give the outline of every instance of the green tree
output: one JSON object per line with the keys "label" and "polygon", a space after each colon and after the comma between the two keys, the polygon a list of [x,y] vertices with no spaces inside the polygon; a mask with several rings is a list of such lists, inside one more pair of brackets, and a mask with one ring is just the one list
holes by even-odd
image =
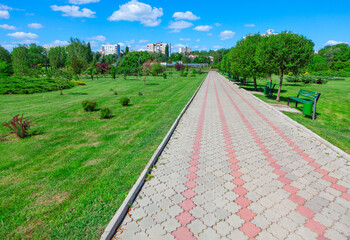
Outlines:
{"label": "green tree", "polygon": [[149,60],[147,61],[146,62],[142,64],[142,73],[144,77],[144,85],[146,85],[146,78],[149,74],[150,76],[150,74],[152,70],[152,66],[155,62],[156,61]]}
{"label": "green tree", "polygon": [[167,61],[170,55],[169,49],[169,45],[166,45],[165,50],[165,55],[167,59]]}
{"label": "green tree", "polygon": [[122,60],[119,64],[117,68],[118,68],[118,73],[119,73],[124,76],[125,81],[129,75],[139,75],[141,72],[141,57],[136,53],[129,53],[128,55],[124,56]]}
{"label": "green tree", "polygon": [[12,65],[13,70],[16,75],[21,75],[23,76],[28,75],[31,65],[28,52],[28,48],[24,45],[20,45],[16,47],[13,50],[11,55]]}
{"label": "green tree", "polygon": [[110,73],[113,79],[116,79],[117,69],[118,68],[114,65],[110,65],[110,69],[109,73]]}
{"label": "green tree", "polygon": [[4,61],[8,63],[11,63],[11,55],[8,50],[7,50],[0,45],[0,60],[1,62]]}
{"label": "green tree", "polygon": [[130,47],[126,46],[124,54],[127,55],[129,52],[129,48]]}
{"label": "green tree", "polygon": [[319,71],[328,70],[328,65],[325,59],[320,55],[314,55],[310,60],[308,64],[308,70],[311,71]]}
{"label": "green tree", "polygon": [[56,46],[58,47],[53,47],[49,49],[48,53],[48,57],[51,68],[52,67],[55,69],[63,68],[67,59],[67,57],[66,48],[64,47]]}
{"label": "green tree", "polygon": [[332,45],[333,46],[330,45],[326,46],[319,51],[319,55],[323,57],[327,62],[329,65],[335,62],[341,61],[344,62],[348,61],[350,58],[350,48],[349,44],[343,43],[342,44]]}
{"label": "green tree", "polygon": [[151,70],[152,74],[157,75],[157,76],[162,74],[165,70],[165,66],[164,68],[160,63],[153,63],[152,68]]}
{"label": "green tree", "polygon": [[45,49],[41,46],[39,46],[33,43],[34,44],[30,44],[28,48],[28,56],[30,60],[32,66],[37,65],[41,65],[45,66],[49,63]]}
{"label": "green tree", "polygon": [[13,73],[12,70],[11,64],[7,63],[9,62],[4,61],[0,61],[0,77],[3,76],[9,76]]}
{"label": "green tree", "polygon": [[68,84],[71,79],[72,81],[72,76],[69,72],[58,70],[53,70],[53,71],[52,75],[54,79],[58,90],[60,95],[63,95],[63,89],[65,89]]}
{"label": "green tree", "polygon": [[266,36],[267,39],[265,48],[260,45],[257,52],[261,59],[265,59],[275,65],[279,69],[280,77],[280,81],[276,101],[280,102],[280,94],[283,82],[283,79],[285,71],[291,71],[297,74],[301,68],[305,67],[313,54],[313,50],[314,44],[312,41],[301,35],[294,34],[290,32],[282,32],[282,33],[275,35]]}
{"label": "green tree", "polygon": [[67,53],[68,59],[72,68],[73,68],[75,74],[80,75],[84,69],[88,66],[88,64],[92,62],[93,56],[91,50],[90,43],[86,43],[76,38],[71,38],[70,43],[66,48],[67,49]]}

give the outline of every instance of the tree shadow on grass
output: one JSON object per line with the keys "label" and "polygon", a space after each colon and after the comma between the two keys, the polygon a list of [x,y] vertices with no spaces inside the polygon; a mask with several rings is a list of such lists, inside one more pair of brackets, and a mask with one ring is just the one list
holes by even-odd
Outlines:
{"label": "tree shadow on grass", "polygon": [[159,85],[161,84],[157,83],[146,83],[146,85],[152,86]]}
{"label": "tree shadow on grass", "polygon": [[88,95],[88,93],[83,93],[78,92],[74,93],[68,93],[68,95]]}

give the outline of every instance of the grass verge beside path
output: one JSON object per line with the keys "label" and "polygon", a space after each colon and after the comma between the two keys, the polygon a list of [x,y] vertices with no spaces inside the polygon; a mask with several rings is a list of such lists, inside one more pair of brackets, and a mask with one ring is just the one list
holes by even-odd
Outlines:
{"label": "grass verge beside path", "polygon": [[[341,149],[350,154],[350,78],[346,78],[343,80],[332,80],[325,84],[314,84],[292,83],[288,82],[284,78],[284,83],[282,87],[280,104],[287,104],[287,100],[289,96],[297,96],[300,89],[308,90],[321,93],[320,99],[317,104],[317,119],[314,121],[302,114],[283,112],[288,116],[298,122]],[[279,104],[274,100],[276,99],[279,80],[278,76],[274,76],[273,81],[276,85],[274,94],[271,99],[262,95],[255,94],[255,96],[268,103]],[[245,86],[238,84],[243,88],[249,91],[254,91],[253,80],[248,80],[247,85]],[[262,79],[258,80],[258,87],[266,85],[267,79]],[[302,112],[302,104],[298,104],[298,109]],[[291,102],[290,106],[295,108],[295,102]]]}
{"label": "grass verge beside path", "polygon": [[[13,115],[23,113],[33,121],[34,135],[25,139],[0,142],[0,239],[32,238],[37,239],[53,238],[66,239],[97,239],[111,219],[178,115],[189,100],[206,75],[198,75],[194,77],[181,77],[177,74],[168,74],[167,80],[160,77],[147,77],[147,86],[143,86],[143,79],[131,77],[127,80],[121,79],[102,78],[93,80],[83,79],[88,84],[64,91],[64,96],[59,96],[58,92],[52,92],[29,95],[0,95],[0,122],[9,121]],[[111,107],[114,117],[108,120],[99,120],[100,112],[84,112],[81,105],[82,100],[96,100],[100,107]],[[131,99],[131,106],[122,107],[118,100],[125,95]],[[0,135],[7,133],[7,128],[0,126]],[[115,96],[111,89],[116,90],[119,94]],[[139,90],[144,96],[139,96]]]}

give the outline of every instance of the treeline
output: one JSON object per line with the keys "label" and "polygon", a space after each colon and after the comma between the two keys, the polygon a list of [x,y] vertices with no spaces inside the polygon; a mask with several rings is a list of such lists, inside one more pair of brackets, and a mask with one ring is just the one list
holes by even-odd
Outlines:
{"label": "treeline", "polygon": [[323,48],[319,51],[317,55],[313,56],[310,61],[308,67],[309,72],[330,71],[328,70],[336,71],[341,71],[350,72],[350,46],[344,43],[343,44],[339,44],[331,46],[327,46]]}
{"label": "treeline", "polygon": [[248,78],[253,78],[255,91],[257,88],[256,80],[260,77],[270,77],[270,81],[272,81],[271,74],[278,74],[280,77],[280,81],[276,101],[280,101],[280,94],[284,76],[286,72],[291,72],[297,75],[306,67],[310,59],[314,53],[313,49],[314,43],[306,37],[289,32],[283,32],[279,34],[269,35],[259,35],[261,34],[250,35],[237,42],[236,46],[229,51],[223,58],[218,67],[222,71],[236,78],[243,77],[244,81]]}

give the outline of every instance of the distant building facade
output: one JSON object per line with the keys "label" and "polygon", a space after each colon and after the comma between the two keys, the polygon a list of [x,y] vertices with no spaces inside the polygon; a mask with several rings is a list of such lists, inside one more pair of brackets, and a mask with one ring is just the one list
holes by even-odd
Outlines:
{"label": "distant building facade", "polygon": [[107,45],[102,45],[102,53],[103,55],[116,54],[119,56],[121,55],[120,46],[119,44],[105,44]]}
{"label": "distant building facade", "polygon": [[170,57],[171,53],[171,44],[169,43],[150,43],[148,44],[147,45],[147,51],[152,53],[156,53],[159,52],[165,54],[166,45],[167,47],[168,45],[169,55]]}
{"label": "distant building facade", "polygon": [[179,53],[188,54],[192,51],[192,49],[186,46],[184,47],[180,47],[179,49]]}

